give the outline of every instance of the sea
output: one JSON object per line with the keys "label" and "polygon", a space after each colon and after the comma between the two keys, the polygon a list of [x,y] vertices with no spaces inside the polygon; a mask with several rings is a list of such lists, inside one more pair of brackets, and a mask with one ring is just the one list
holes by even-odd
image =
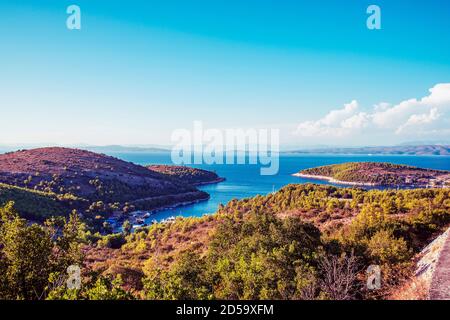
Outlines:
{"label": "sea", "polygon": [[[271,176],[264,176],[260,174],[260,166],[248,164],[198,165],[192,165],[192,167],[213,171],[227,180],[220,183],[201,186],[198,188],[210,194],[210,199],[199,203],[163,210],[153,213],[149,220],[163,221],[168,218],[180,216],[187,217],[197,217],[216,212],[219,205],[228,203],[231,199],[240,199],[253,197],[257,195],[266,195],[277,190],[289,184],[304,183],[331,184],[325,181],[300,178],[291,175],[303,169],[326,165],[350,162],[387,162],[441,170],[450,170],[450,156],[374,155],[296,154],[280,154],[278,174]],[[158,164],[173,164],[169,153],[144,153],[140,152],[130,153],[118,153],[110,152],[109,155],[141,165]]]}

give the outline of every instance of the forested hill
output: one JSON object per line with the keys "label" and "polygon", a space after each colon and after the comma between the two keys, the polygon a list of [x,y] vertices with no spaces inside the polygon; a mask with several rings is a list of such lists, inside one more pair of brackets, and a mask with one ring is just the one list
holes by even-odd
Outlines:
{"label": "forested hill", "polygon": [[[84,199],[87,207],[97,207],[90,211],[104,212],[121,210],[129,204],[138,201],[142,208],[150,210],[154,207],[171,204],[171,202],[190,201],[208,198],[207,194],[188,184],[144,167],[112,157],[83,150],[54,147],[26,150],[0,155],[0,182],[7,186],[20,187],[21,197],[24,190],[39,191],[49,195],[57,195],[61,198],[68,199]],[[8,188],[8,195],[19,194],[19,189]],[[0,187],[0,201],[6,193]],[[22,201],[13,197],[9,200]],[[74,207],[83,210],[88,208]]]}
{"label": "forested hill", "polygon": [[180,180],[185,183],[193,185],[198,185],[221,182],[226,179],[220,177],[215,173],[210,171],[194,168],[183,166],[161,165],[151,165],[147,167],[151,170],[173,177]]}
{"label": "forested hill", "polygon": [[427,186],[440,187],[448,185],[450,181],[450,172],[437,170],[419,168],[410,166],[387,163],[367,162],[354,162],[348,163],[324,166],[303,170],[296,174],[297,176],[331,180],[337,183],[341,182],[346,183],[365,184],[391,186],[400,186],[423,187]]}

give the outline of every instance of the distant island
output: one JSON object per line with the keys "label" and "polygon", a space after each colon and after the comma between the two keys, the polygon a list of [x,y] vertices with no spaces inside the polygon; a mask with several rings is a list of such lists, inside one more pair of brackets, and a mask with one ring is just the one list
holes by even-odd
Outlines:
{"label": "distant island", "polygon": [[[396,146],[373,146],[351,147],[323,147],[286,149],[280,153],[284,154],[338,154],[361,155],[427,155],[446,156],[450,155],[450,144],[429,144],[402,145]],[[68,148],[75,148],[100,153],[112,154],[125,153],[155,153],[170,154],[171,150],[171,146],[154,145],[144,146],[130,146],[114,145],[100,146],[81,145],[77,146],[68,146]],[[4,145],[0,145],[0,153],[15,151],[23,149],[31,149],[42,148],[41,146],[19,145],[12,146]]]}
{"label": "distant island", "polygon": [[303,170],[293,175],[299,177],[313,179],[325,180],[331,183],[360,186],[383,186],[406,187],[415,187],[419,188],[430,187],[450,187],[450,172],[437,170],[419,168],[410,166],[387,163],[367,162],[351,162],[349,163],[330,165]]}
{"label": "distant island", "polygon": [[169,153],[171,148],[157,147],[150,147],[130,146],[112,145],[107,146],[87,146],[82,148],[82,149],[94,152],[101,153]]}
{"label": "distant island", "polygon": [[346,148],[342,147],[330,148],[321,148],[298,150],[291,151],[290,153],[305,154],[352,154],[359,155],[357,154],[366,155],[433,155],[446,156],[450,155],[450,145],[419,145],[415,146],[390,146],[382,147],[384,146],[374,147],[364,147]]}

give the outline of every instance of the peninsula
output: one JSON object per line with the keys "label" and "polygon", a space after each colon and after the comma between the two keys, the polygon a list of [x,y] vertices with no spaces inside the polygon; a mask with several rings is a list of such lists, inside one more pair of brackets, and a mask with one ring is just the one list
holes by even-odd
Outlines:
{"label": "peninsula", "polygon": [[40,221],[52,216],[68,216],[71,211],[75,210],[84,217],[85,221],[99,227],[112,216],[118,216],[126,218],[128,213],[139,210],[152,210],[192,203],[209,199],[209,194],[195,188],[199,184],[223,181],[215,173],[203,170],[185,167],[155,166],[145,167],[102,154],[79,149],[52,147],[17,151],[0,155],[0,206],[12,200],[24,218],[34,221]]}

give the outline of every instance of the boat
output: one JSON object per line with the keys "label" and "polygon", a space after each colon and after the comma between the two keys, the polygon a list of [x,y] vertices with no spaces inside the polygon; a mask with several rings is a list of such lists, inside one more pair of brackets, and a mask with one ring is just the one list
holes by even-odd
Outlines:
{"label": "boat", "polygon": [[176,219],[176,217],[172,216],[170,217],[169,217],[163,220],[162,222],[165,223],[171,223],[175,221]]}

